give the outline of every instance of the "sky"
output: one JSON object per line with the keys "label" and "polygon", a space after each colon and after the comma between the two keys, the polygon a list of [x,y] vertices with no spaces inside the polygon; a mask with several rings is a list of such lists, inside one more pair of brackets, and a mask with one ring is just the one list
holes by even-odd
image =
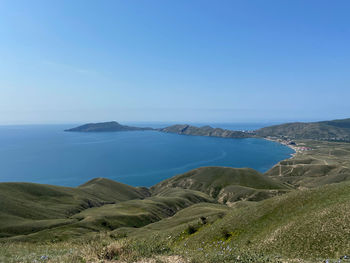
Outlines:
{"label": "sky", "polygon": [[278,121],[310,121],[350,117],[350,1],[325,0],[218,0],[123,0],[41,0],[0,0],[0,124],[63,123],[76,123],[106,121],[193,122],[255,122]]}

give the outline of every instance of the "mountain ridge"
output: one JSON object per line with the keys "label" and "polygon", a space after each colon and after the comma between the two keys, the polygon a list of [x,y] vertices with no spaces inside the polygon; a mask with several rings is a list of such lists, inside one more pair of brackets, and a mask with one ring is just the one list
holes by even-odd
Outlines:
{"label": "mountain ridge", "polygon": [[252,137],[252,134],[251,134],[247,132],[239,131],[235,131],[226,129],[218,128],[214,128],[208,125],[203,126],[199,127],[186,124],[177,124],[175,125],[174,125],[163,128],[158,129],[158,131],[168,133],[174,133],[182,135],[204,136],[213,137],[234,138],[247,138]]}
{"label": "mountain ridge", "polygon": [[115,121],[98,123],[91,123],[65,130],[69,132],[106,132],[129,131],[143,131],[150,130],[168,133],[173,133],[183,135],[203,136],[227,138],[263,138],[270,137],[283,138],[292,140],[299,139],[307,139],[323,141],[331,141],[350,142],[350,118],[326,121],[312,122],[294,122],[264,127],[253,131],[241,131],[218,128],[214,128],[208,125],[199,127],[187,124],[177,124],[162,128],[138,127],[122,125]]}
{"label": "mountain ridge", "polygon": [[285,137],[289,139],[310,139],[314,140],[335,141],[339,141],[350,142],[350,118],[345,119],[340,119],[328,121],[310,122],[296,122],[270,126],[259,129],[254,132],[258,137]]}

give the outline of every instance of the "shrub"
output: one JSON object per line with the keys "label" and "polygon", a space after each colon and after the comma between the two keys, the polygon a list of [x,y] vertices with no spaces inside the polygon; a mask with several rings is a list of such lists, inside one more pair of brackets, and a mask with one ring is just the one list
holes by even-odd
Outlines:
{"label": "shrub", "polygon": [[198,231],[198,227],[197,227],[193,225],[188,225],[185,231],[188,235],[194,234],[194,233]]}

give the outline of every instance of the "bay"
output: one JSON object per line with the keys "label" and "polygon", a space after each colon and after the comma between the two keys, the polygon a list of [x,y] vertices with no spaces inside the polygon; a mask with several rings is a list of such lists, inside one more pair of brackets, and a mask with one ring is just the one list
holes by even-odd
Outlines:
{"label": "bay", "polygon": [[[250,138],[246,139],[234,139],[180,135],[163,133],[155,131],[142,131],[103,133],[82,133],[64,132],[64,130],[75,125],[18,125],[16,126],[0,126],[0,182],[30,182],[69,186],[77,186],[95,177],[104,177],[135,186],[151,186],[165,179],[198,167],[207,166],[250,167],[262,172],[266,171],[279,161],[290,157],[293,152],[290,148],[277,143],[261,139]],[[254,124],[246,127],[257,127],[260,125]],[[148,126],[159,126],[159,124],[149,124]],[[224,124],[230,127],[235,127],[235,125]],[[244,125],[238,125],[244,129]]]}

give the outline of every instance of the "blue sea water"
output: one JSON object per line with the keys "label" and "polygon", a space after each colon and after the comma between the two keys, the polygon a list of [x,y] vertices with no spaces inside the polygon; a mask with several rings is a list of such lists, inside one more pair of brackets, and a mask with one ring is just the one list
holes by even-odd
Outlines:
{"label": "blue sea water", "polygon": [[86,133],[64,132],[63,130],[75,125],[26,125],[24,126],[0,126],[0,182],[31,182],[70,186],[77,186],[95,177],[104,177],[135,186],[151,186],[167,178],[199,167],[206,166],[250,167],[264,173],[279,161],[290,157],[293,152],[290,148],[277,143],[255,138],[243,139],[231,139],[170,134],[153,131],[140,131],[105,133]]}

